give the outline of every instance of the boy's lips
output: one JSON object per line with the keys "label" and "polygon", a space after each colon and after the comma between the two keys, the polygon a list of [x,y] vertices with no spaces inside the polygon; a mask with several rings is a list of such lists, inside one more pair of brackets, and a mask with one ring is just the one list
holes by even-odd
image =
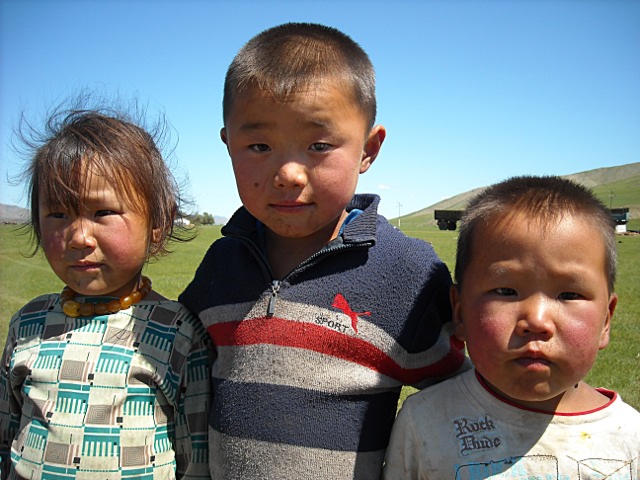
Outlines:
{"label": "boy's lips", "polygon": [[294,211],[302,209],[309,206],[311,204],[307,203],[298,201],[280,201],[282,202],[273,203],[269,206],[279,211]]}

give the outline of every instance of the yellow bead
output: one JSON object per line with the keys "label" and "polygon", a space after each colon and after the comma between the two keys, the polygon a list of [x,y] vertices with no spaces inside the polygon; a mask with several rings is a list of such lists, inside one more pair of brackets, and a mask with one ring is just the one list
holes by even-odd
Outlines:
{"label": "yellow bead", "polygon": [[80,314],[79,310],[80,308],[80,303],[73,301],[68,301],[63,304],[63,310],[65,314],[71,317],[78,317]]}
{"label": "yellow bead", "polygon": [[67,286],[65,286],[60,295],[60,303],[65,314],[72,317],[84,316],[103,315],[109,313],[115,313],[121,310],[126,309],[142,300],[145,296],[149,294],[152,288],[152,282],[147,276],[142,276],[142,286],[139,290],[135,290],[128,295],[123,296],[118,300],[113,300],[107,303],[101,302],[96,303],[86,302],[82,304],[73,300],[77,293]]}
{"label": "yellow bead", "polygon": [[107,310],[112,313],[118,312],[121,308],[120,301],[118,300],[112,300],[114,301],[110,301],[107,305]]}
{"label": "yellow bead", "polygon": [[79,312],[80,316],[85,317],[92,316],[94,313],[94,305],[90,303],[84,303],[80,305]]}
{"label": "yellow bead", "polygon": [[121,297],[119,301],[122,309],[126,309],[130,307],[134,302],[133,301],[132,295],[126,295],[128,296]]}
{"label": "yellow bead", "polygon": [[108,313],[107,303],[99,303],[95,304],[94,309],[96,315],[103,315]]}

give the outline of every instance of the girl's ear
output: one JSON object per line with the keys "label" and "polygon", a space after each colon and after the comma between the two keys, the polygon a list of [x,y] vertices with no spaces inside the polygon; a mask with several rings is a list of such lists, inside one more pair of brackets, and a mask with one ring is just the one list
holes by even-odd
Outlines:
{"label": "girl's ear", "polygon": [[148,248],[148,253],[149,257],[155,255],[160,249],[160,244],[162,240],[162,228],[153,228],[151,232],[150,242]]}
{"label": "girl's ear", "polygon": [[454,284],[450,288],[450,301],[452,308],[452,319],[454,326],[454,333],[457,338],[461,341],[466,341],[465,327],[462,319],[459,286],[460,285]]}
{"label": "girl's ear", "polygon": [[152,234],[151,239],[152,243],[156,244],[160,242],[162,238],[162,229],[158,228],[154,228],[156,229],[152,229]]}
{"label": "girl's ear", "polygon": [[380,150],[386,136],[386,129],[381,125],[376,125],[371,130],[364,145],[360,167],[360,174],[365,173],[369,168],[376,158]]}

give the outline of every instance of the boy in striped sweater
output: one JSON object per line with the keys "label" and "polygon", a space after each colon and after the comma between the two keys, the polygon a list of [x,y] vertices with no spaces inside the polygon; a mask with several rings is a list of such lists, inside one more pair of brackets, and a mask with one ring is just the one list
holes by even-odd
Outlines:
{"label": "boy in striped sweater", "polygon": [[374,479],[379,477],[401,387],[407,383],[421,388],[468,368],[461,343],[454,341],[448,295],[450,272],[428,243],[405,236],[377,214],[378,196],[354,195],[359,175],[367,171],[377,156],[386,134],[384,127],[376,124],[375,74],[368,56],[353,40],[337,30],[323,25],[294,23],[271,28],[254,37],[240,51],[229,67],[225,82],[221,137],[229,152],[243,205],[222,230],[223,238],[213,243],[180,300],[199,317],[211,336],[217,355],[212,374],[213,399],[209,433],[211,478],[238,479]]}

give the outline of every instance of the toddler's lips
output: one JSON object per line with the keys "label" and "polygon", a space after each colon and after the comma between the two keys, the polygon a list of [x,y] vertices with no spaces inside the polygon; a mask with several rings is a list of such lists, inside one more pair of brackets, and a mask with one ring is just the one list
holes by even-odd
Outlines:
{"label": "toddler's lips", "polygon": [[547,369],[552,362],[542,356],[542,355],[533,353],[535,354],[526,354],[516,359],[517,364],[524,367],[528,369]]}

